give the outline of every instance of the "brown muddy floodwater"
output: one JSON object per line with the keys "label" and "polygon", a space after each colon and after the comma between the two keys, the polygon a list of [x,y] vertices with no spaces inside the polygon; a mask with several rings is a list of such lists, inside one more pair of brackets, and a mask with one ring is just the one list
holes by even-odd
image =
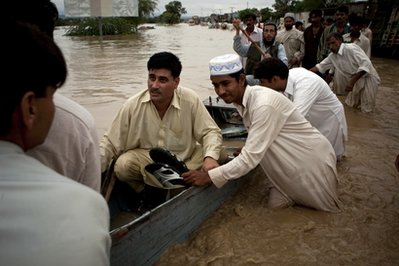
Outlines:
{"label": "brown muddy floodwater", "polygon": [[[280,210],[266,209],[267,188],[265,179],[257,168],[252,172],[250,181],[198,228],[185,243],[169,249],[155,265],[163,265],[399,265],[399,175],[394,166],[395,157],[399,152],[399,61],[379,58],[371,58],[382,80],[378,94],[376,111],[370,115],[345,107],[349,131],[349,140],[347,144],[347,157],[338,165],[339,181],[339,196],[342,203],[342,212],[333,214],[297,207]],[[67,83],[60,91],[88,108],[95,118],[100,137],[107,128],[120,106],[127,98],[146,87],[146,62],[154,52],[171,51],[179,56],[183,65],[181,85],[192,88],[203,98],[215,94],[209,81],[208,62],[212,57],[226,53],[232,53],[232,40],[234,32],[182,24],[174,26],[157,26],[152,30],[144,31],[135,36],[103,38],[101,42],[96,38],[63,37],[63,29],[57,30],[55,38],[65,54],[69,65],[69,77]]]}

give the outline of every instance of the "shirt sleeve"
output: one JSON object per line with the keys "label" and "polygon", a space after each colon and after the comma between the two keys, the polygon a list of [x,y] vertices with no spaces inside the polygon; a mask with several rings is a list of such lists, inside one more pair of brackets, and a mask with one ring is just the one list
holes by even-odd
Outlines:
{"label": "shirt sleeve", "polygon": [[283,61],[284,64],[288,66],[288,58],[287,58],[284,46],[280,43],[278,47],[278,58],[282,61]]}
{"label": "shirt sleeve", "polygon": [[216,187],[220,188],[227,182],[238,178],[246,174],[253,169],[259,164],[267,150],[277,137],[281,129],[284,125],[288,117],[288,113],[284,113],[279,111],[274,107],[270,105],[255,105],[250,111],[251,125],[248,131],[248,136],[244,146],[240,154],[228,163],[208,171],[209,176]]}
{"label": "shirt sleeve", "polygon": [[222,137],[220,128],[217,125],[198,96],[197,99],[194,103],[192,110],[192,114],[194,121],[194,127],[193,127],[195,139],[202,145],[203,149],[203,158],[207,157],[211,157],[216,160],[220,159],[219,158],[222,145]]}
{"label": "shirt sleeve", "polygon": [[118,113],[112,123],[109,129],[104,135],[100,143],[101,170],[102,173],[107,169],[108,165],[112,159],[118,152],[122,150],[122,144],[123,140],[126,140],[126,136],[128,131],[128,123],[125,121],[129,121],[129,109],[126,104],[122,108]]}
{"label": "shirt sleeve", "polygon": [[330,56],[330,55],[327,57],[319,63],[315,65],[317,66],[315,67],[320,71],[318,72],[324,73],[328,70],[334,67],[333,66]]}
{"label": "shirt sleeve", "polygon": [[241,35],[235,35],[233,40],[234,40],[233,44],[233,48],[235,52],[239,55],[243,57],[246,57],[249,49],[250,45],[246,45],[241,43]]}
{"label": "shirt sleeve", "polygon": [[363,49],[356,45],[353,45],[353,49],[351,49],[351,54],[353,57],[355,62],[357,62],[358,66],[359,66],[355,74],[360,72],[363,71],[370,73],[370,69],[372,65],[372,64],[369,58],[365,52],[364,53]]}

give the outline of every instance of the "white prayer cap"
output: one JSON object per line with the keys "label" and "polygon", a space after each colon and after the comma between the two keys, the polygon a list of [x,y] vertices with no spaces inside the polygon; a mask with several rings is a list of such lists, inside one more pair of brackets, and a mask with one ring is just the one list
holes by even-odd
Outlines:
{"label": "white prayer cap", "polygon": [[295,14],[291,12],[287,12],[289,13],[285,13],[284,18],[290,17],[291,18],[295,21]]}
{"label": "white prayer cap", "polygon": [[226,54],[224,55],[218,56],[211,59],[209,63],[210,75],[213,76],[222,75],[226,75],[236,73],[242,70],[242,65],[239,56],[236,54]]}

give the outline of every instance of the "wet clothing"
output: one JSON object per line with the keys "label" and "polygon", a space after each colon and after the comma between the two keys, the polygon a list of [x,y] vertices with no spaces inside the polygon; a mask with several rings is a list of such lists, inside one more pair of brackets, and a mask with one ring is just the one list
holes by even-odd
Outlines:
{"label": "wet clothing", "polygon": [[316,66],[319,71],[322,72],[332,68],[334,69],[334,92],[338,94],[344,94],[346,86],[353,75],[363,70],[367,73],[361,77],[355,84],[352,91],[348,93],[344,103],[351,107],[360,108],[362,112],[369,112],[373,111],[375,104],[376,96],[380,82],[378,74],[367,55],[364,52],[358,45],[351,43],[342,43],[337,54],[330,53],[328,57],[318,64]]}
{"label": "wet clothing", "polygon": [[[241,42],[241,38],[239,34],[234,36],[233,48],[236,53],[241,56],[247,57],[246,65],[243,65],[247,75],[253,75],[253,69],[256,63],[262,61],[263,57],[259,50],[252,44],[243,45]],[[266,47],[262,40],[258,45],[264,53],[269,53],[272,57],[281,59],[288,66],[288,61],[283,45],[276,41],[275,40],[272,46]]]}
{"label": "wet clothing", "polygon": [[221,131],[196,93],[190,89],[180,87],[175,90],[171,103],[162,120],[151,100],[147,89],[128,99],[116,116],[110,128],[104,135],[100,144],[102,171],[105,171],[113,156],[122,152],[115,165],[115,172],[119,179],[128,183],[137,192],[141,192],[144,187],[144,182],[150,185],[163,188],[162,184],[148,175],[144,168],[151,160],[148,153],[150,149],[157,147],[165,148],[177,156],[180,160],[184,161],[189,169],[199,169],[202,165],[205,157],[212,157],[215,161],[219,159],[222,143]]}
{"label": "wet clothing", "polygon": [[[284,29],[278,32],[276,36],[276,41],[280,42],[284,47],[286,55],[288,59],[288,67],[291,68],[300,66],[302,60],[304,56],[305,50],[305,48],[303,32],[294,28],[290,30],[288,30]],[[298,63],[294,64],[293,65],[290,61],[294,58],[298,59]]]}
{"label": "wet clothing", "polygon": [[316,74],[303,68],[290,69],[286,88],[284,93],[295,105],[302,115],[329,140],[335,151],[337,158],[340,158],[345,152],[345,143],[348,137],[346,120],[344,108],[341,102],[331,90],[327,83],[319,76]]}
{"label": "wet clothing", "polygon": [[53,265],[109,265],[111,241],[109,233],[109,212],[107,204],[100,194],[85,186],[57,173],[30,156],[25,155],[20,147],[10,142],[0,141],[0,190],[1,198],[0,211],[1,215],[0,224],[0,265],[30,265],[34,266]]}
{"label": "wet clothing", "polygon": [[[243,97],[242,106],[235,104],[239,113],[243,118],[244,125],[248,130],[248,137],[240,154],[231,161],[208,172],[212,181],[217,187],[221,187],[230,180],[239,178],[253,169],[259,164],[273,186],[286,200],[302,205],[321,210],[334,212],[339,211],[339,202],[337,194],[337,181],[336,158],[333,148],[327,139],[303,117],[293,103],[281,93],[259,86],[247,86]],[[269,198],[270,203],[276,200]],[[274,193],[268,196],[273,197]]]}
{"label": "wet clothing", "polygon": [[47,166],[61,174],[94,189],[99,193],[101,184],[101,172],[98,135],[93,116],[84,108],[80,105],[64,96],[56,92],[53,98],[56,109],[54,119],[49,132],[44,143],[28,151],[27,154],[37,159]]}

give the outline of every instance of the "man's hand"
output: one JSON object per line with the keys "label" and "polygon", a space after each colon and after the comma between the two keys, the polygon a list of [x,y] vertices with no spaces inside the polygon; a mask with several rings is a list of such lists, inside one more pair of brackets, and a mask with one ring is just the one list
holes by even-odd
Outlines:
{"label": "man's hand", "polygon": [[235,28],[237,33],[241,32],[240,31],[240,27],[241,21],[238,19],[234,19],[232,23]]}
{"label": "man's hand", "polygon": [[355,82],[353,82],[352,78],[348,83],[345,88],[345,91],[349,92],[352,91],[354,86]]}
{"label": "man's hand", "polygon": [[185,182],[194,186],[206,186],[212,184],[212,182],[207,172],[200,171],[196,170],[190,170],[190,171],[183,173],[182,176]]}
{"label": "man's hand", "polygon": [[206,157],[203,162],[202,171],[207,172],[210,170],[219,166],[218,162],[214,159],[210,157]]}

